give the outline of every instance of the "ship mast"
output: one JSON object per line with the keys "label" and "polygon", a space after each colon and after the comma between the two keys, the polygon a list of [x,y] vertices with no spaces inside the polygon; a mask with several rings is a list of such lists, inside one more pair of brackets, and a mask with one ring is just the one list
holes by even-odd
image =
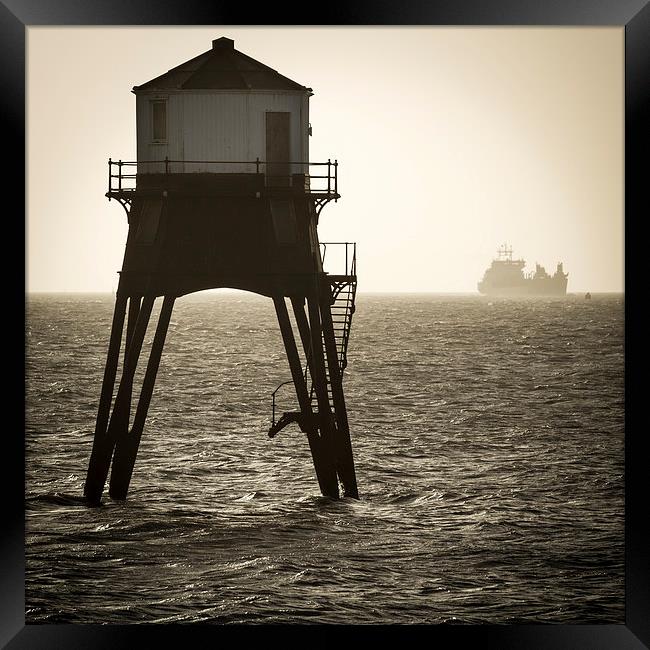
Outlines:
{"label": "ship mast", "polygon": [[512,251],[513,253],[512,247],[504,243],[503,245],[499,247],[498,251],[498,259],[503,260],[512,261]]}

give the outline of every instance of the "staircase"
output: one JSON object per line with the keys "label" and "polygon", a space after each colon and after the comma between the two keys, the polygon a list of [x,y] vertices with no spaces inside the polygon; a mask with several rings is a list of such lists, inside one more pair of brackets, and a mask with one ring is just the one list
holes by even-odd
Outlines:
{"label": "staircase", "polygon": [[[331,311],[339,368],[342,376],[347,364],[347,352],[353,315],[355,310],[355,302],[357,281],[356,274],[347,276],[330,276],[330,284],[333,300],[330,309]],[[329,369],[326,363],[326,374],[329,404],[333,409],[333,400]],[[313,412],[318,412],[317,398],[314,384],[311,381],[310,394]],[[326,356],[324,337],[322,335],[322,344],[324,353]],[[307,378],[308,371],[307,366],[304,371]]]}
{"label": "staircase", "polygon": [[[344,273],[335,275],[328,274],[332,299],[330,308],[334,333],[339,369],[342,376],[347,364],[347,353],[355,304],[357,284],[356,267],[356,244],[351,242],[334,243],[322,244],[323,248],[322,258],[325,262],[325,253],[328,247],[344,247]],[[293,383],[289,381],[279,385],[273,393],[272,422],[268,433],[270,437],[274,437],[278,432],[292,422],[301,422],[301,411],[285,411],[280,418],[276,421],[276,395],[280,389]],[[311,378],[309,370],[309,358],[304,369],[304,378],[308,388],[313,413],[318,413],[319,409],[314,383]],[[328,397],[330,411],[334,411],[333,395],[328,365],[326,361],[325,368]],[[324,334],[321,334],[321,343],[324,355],[327,359]]]}

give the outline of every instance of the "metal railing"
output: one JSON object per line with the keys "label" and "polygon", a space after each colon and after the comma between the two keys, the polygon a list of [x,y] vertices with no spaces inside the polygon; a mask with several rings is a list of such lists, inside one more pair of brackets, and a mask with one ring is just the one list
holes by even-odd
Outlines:
{"label": "metal railing", "polygon": [[272,426],[276,424],[276,395],[281,388],[289,384],[293,384],[293,380],[289,380],[282,383],[273,391],[272,396]]}
{"label": "metal railing", "polygon": [[265,185],[274,187],[293,186],[297,182],[303,184],[308,193],[329,196],[338,196],[338,161],[329,159],[325,162],[297,162],[263,161],[258,158],[253,161],[216,161],[172,160],[166,157],[165,159],[149,161],[137,161],[108,160],[108,194],[121,194],[135,191],[138,174],[212,173],[219,174],[263,174],[265,178]]}
{"label": "metal railing", "polygon": [[[320,242],[321,252],[321,260],[323,265],[323,269],[331,275],[356,276],[356,242]],[[329,249],[331,255],[327,258],[327,253]],[[328,258],[329,264],[325,264]]]}

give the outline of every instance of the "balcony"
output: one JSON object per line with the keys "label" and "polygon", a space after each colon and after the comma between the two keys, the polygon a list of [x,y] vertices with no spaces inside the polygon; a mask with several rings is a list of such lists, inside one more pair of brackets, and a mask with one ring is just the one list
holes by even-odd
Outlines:
{"label": "balcony", "polygon": [[108,159],[108,186],[107,197],[130,202],[136,190],[156,192],[197,186],[197,181],[208,181],[212,187],[223,188],[237,187],[237,190],[268,193],[292,191],[313,196],[319,203],[338,199],[338,162],[329,160],[325,162],[270,162],[257,159],[253,161],[202,161],[182,160],[130,161]]}

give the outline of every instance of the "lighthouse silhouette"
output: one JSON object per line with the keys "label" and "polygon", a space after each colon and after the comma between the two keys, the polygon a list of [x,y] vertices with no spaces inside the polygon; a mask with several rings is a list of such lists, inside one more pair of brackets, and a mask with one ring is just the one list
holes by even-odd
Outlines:
{"label": "lighthouse silhouette", "polygon": [[[312,91],[235,49],[233,40],[224,37],[213,40],[211,49],[132,90],[136,96],[137,161],[108,160],[108,198],[121,203],[129,220],[126,248],[118,287],[92,449],[84,491],[89,503],[99,505],[110,472],[109,495],[117,500],[126,498],[146,420],[175,298],[202,290],[226,287],[253,292],[273,299],[291,376],[272,393],[269,438],[293,422],[306,434],[320,490],[325,497],[358,496],[343,385],[356,291],[356,245],[350,242],[320,243],[317,230],[320,213],[328,202],[338,200],[338,161],[309,162],[309,101]],[[162,302],[139,393],[135,391],[134,378],[138,361],[145,363],[144,339],[156,299]],[[290,391],[291,383],[295,390],[290,410],[279,409],[283,387]],[[339,269],[323,270],[328,251],[338,251]]]}

